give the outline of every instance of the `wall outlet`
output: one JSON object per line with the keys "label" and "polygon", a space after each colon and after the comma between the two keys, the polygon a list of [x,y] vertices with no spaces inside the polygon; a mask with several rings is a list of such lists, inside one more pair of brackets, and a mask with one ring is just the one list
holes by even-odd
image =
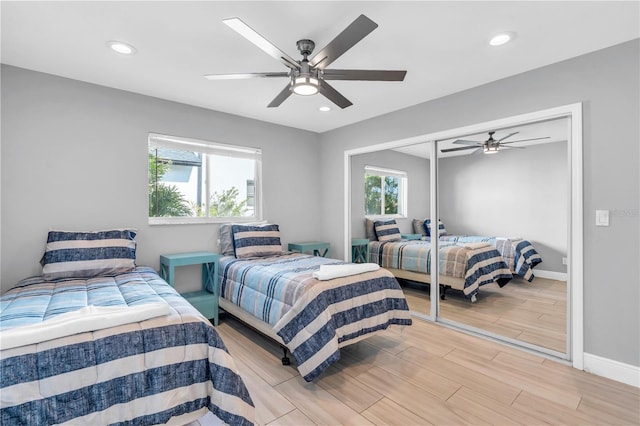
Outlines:
{"label": "wall outlet", "polygon": [[563,265],[567,265],[568,263],[567,257],[562,257],[562,263]]}

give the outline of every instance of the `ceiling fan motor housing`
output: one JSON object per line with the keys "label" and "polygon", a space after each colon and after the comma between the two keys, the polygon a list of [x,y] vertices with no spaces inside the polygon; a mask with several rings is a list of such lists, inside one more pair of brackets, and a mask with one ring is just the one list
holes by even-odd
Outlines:
{"label": "ceiling fan motor housing", "polygon": [[297,40],[297,47],[299,51],[305,58],[312,53],[315,47],[315,43],[311,40],[307,39]]}

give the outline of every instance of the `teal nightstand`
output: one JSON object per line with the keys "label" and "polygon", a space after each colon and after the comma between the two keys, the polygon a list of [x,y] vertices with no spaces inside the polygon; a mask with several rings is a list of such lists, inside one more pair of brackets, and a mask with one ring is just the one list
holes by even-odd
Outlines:
{"label": "teal nightstand", "polygon": [[352,238],[351,247],[352,245],[352,263],[365,263],[369,262],[369,239],[364,239]]}
{"label": "teal nightstand", "polygon": [[401,234],[402,241],[403,240],[421,240],[422,238],[422,234]]}
{"label": "teal nightstand", "polygon": [[[181,295],[202,313],[207,319],[213,319],[215,327],[218,325],[218,299],[219,295],[218,280],[218,254],[209,252],[193,252],[189,253],[183,253],[160,255],[160,276],[164,279],[172,286],[174,286],[175,272],[175,267],[181,266],[202,264],[202,290],[193,292],[181,293]],[[213,293],[207,291],[207,288],[213,289]]]}
{"label": "teal nightstand", "polygon": [[326,242],[322,242],[312,241],[313,242],[291,243],[288,244],[288,251],[296,251],[301,253],[308,252],[313,252],[313,255],[317,256],[326,257],[329,253],[330,248],[330,244]]}

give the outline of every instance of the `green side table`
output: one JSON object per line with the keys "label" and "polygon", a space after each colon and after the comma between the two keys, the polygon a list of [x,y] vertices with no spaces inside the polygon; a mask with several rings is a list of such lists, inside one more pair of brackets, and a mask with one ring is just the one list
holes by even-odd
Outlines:
{"label": "green side table", "polygon": [[288,250],[302,253],[307,252],[312,252],[314,256],[318,256],[325,257],[329,254],[330,247],[329,243],[325,242],[311,241],[313,242],[289,243],[288,246]]}
{"label": "green side table", "polygon": [[422,234],[401,234],[402,241],[403,240],[421,240],[422,238]]}
{"label": "green side table", "polygon": [[369,239],[352,238],[351,246],[352,248],[352,263],[365,263],[369,262]]}
{"label": "green side table", "polygon": [[[181,293],[181,295],[195,307],[208,319],[213,319],[215,326],[218,326],[218,299],[219,295],[218,280],[218,263],[219,255],[211,252],[193,252],[189,253],[181,253],[162,255],[160,257],[160,276],[164,279],[172,286],[174,286],[175,272],[175,267],[181,266],[202,264],[202,290],[193,292]],[[207,290],[212,289],[213,293]]]}

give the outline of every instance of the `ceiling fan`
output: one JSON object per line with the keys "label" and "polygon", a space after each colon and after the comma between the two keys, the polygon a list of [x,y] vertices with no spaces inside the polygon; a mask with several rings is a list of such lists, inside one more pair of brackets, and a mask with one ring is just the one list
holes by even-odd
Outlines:
{"label": "ceiling fan", "polygon": [[471,154],[482,152],[488,154],[497,153],[502,148],[511,148],[524,149],[524,147],[510,146],[510,144],[521,142],[538,140],[551,138],[549,136],[504,142],[503,141],[519,133],[520,132],[513,132],[497,140],[493,138],[495,131],[488,132],[489,137],[485,142],[464,140],[460,139],[453,142],[455,144],[468,145],[460,147],[444,149],[441,150],[442,153],[459,151],[463,150],[474,149],[476,150]]}
{"label": "ceiling fan", "polygon": [[345,108],[353,104],[326,82],[330,80],[392,81],[403,81],[407,71],[381,70],[349,70],[327,69],[329,65],[375,29],[378,25],[365,15],[361,15],[348,26],[326,46],[310,58],[316,44],[311,40],[305,39],[297,40],[297,47],[303,58],[297,61],[278,48],[238,18],[223,19],[224,23],[271,56],[285,65],[289,70],[285,72],[273,72],[226,74],[213,74],[203,76],[209,80],[288,77],[290,81],[285,87],[271,102],[267,107],[277,107],[293,93],[304,95],[311,95],[319,93],[341,108]]}

